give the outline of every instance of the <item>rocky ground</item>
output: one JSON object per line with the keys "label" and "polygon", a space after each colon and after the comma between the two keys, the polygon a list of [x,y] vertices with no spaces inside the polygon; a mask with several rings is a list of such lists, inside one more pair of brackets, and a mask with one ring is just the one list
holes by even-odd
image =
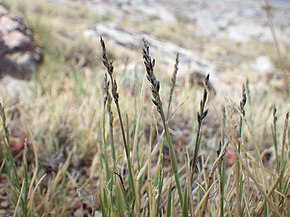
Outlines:
{"label": "rocky ground", "polygon": [[[213,1],[207,0],[200,1],[196,0],[182,0],[178,1],[168,0],[170,1],[159,0],[155,1],[151,0],[118,0],[114,1],[92,0],[55,0],[53,1],[65,4],[73,2],[80,2],[89,5],[102,16],[109,16],[113,19],[119,20],[131,18],[131,22],[140,22],[151,19],[151,22],[143,25],[158,25],[160,26],[168,24],[173,25],[179,21],[194,24],[198,31],[196,34],[212,37],[220,37],[240,42],[244,42],[253,39],[272,42],[272,37],[268,25],[268,19],[265,10],[265,2],[257,0],[247,0],[243,1],[235,0]],[[271,1],[270,3],[272,14],[272,20],[276,28],[278,39],[289,44],[290,42],[290,25],[289,27],[290,17],[289,10],[290,6],[290,2],[286,0],[284,4],[279,1]]]}
{"label": "rocky ground", "polygon": [[[230,92],[239,92],[240,86],[248,79],[259,88],[269,86],[276,90],[281,90],[285,84],[285,77],[280,79],[282,73],[277,68],[278,59],[275,46],[273,44],[273,37],[269,27],[269,22],[273,22],[278,42],[283,55],[287,55],[290,43],[290,24],[289,3],[271,1],[271,11],[267,16],[265,1],[243,1],[233,0],[219,1],[209,1],[185,0],[175,1],[125,0],[113,1],[91,0],[78,1],[64,0],[62,1],[53,1],[63,4],[71,4],[80,3],[85,4],[98,13],[101,17],[105,18],[105,22],[99,23],[94,23],[83,32],[86,37],[96,38],[102,35],[113,44],[115,50],[119,49],[123,53],[129,57],[129,63],[135,66],[137,59],[141,64],[142,58],[136,59],[136,51],[140,53],[141,40],[137,41],[143,36],[149,39],[153,47],[159,47],[157,52],[153,49],[153,56],[160,62],[164,62],[166,66],[172,68],[175,52],[187,53],[181,60],[180,77],[194,72],[198,72],[204,75],[210,73],[213,84],[220,92],[226,95]],[[170,51],[162,48],[172,46]]]}
{"label": "rocky ground", "polygon": [[[248,79],[257,87],[270,86],[276,90],[281,90],[285,84],[285,71],[283,74],[277,67],[280,61],[278,57],[269,26],[269,21],[273,22],[282,57],[286,58],[284,62],[288,61],[290,41],[290,16],[289,12],[290,4],[285,1],[271,1],[271,11],[270,20],[266,12],[265,2],[248,0],[242,1],[235,0],[213,1],[182,0],[178,1],[126,0],[107,1],[99,0],[51,0],[54,5],[59,4],[68,8],[74,5],[90,7],[100,19],[96,24],[91,19],[85,28],[74,27],[86,38],[95,39],[102,35],[120,56],[127,56],[128,69],[133,69],[137,65],[142,64],[142,58],[140,54],[142,37],[147,38],[151,43],[153,55],[166,71],[171,71],[176,53],[180,52],[180,69],[179,76],[185,77],[194,72],[204,75],[210,73],[213,86],[224,95],[234,92],[239,93],[240,86]],[[38,60],[32,61],[38,50],[34,50],[26,55],[12,54],[2,55],[5,60],[14,57],[16,68],[34,69]],[[12,43],[22,42],[23,46],[15,52],[21,49],[35,49],[35,45],[25,42],[28,37],[28,29],[21,37]],[[4,44],[8,35],[1,30]],[[5,25],[6,20],[2,17],[1,26]],[[290,72],[286,65],[286,76]],[[27,63],[22,63],[24,58],[28,59]],[[10,35],[16,33],[9,31]]]}

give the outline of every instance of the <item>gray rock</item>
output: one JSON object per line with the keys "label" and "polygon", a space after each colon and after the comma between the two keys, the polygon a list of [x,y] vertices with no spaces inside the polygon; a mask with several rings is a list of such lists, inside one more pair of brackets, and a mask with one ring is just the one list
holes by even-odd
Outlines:
{"label": "gray rock", "polygon": [[[188,22],[195,22],[195,23],[202,35],[226,38],[240,42],[244,42],[253,39],[273,42],[272,41],[273,39],[269,29],[267,16],[264,8],[265,4],[264,1],[254,0],[225,0],[221,1],[203,0],[204,1],[196,0],[158,0],[157,2],[167,8],[175,14],[175,16],[180,18]],[[272,17],[276,30],[278,40],[290,44],[289,35],[289,27],[290,15],[289,10],[290,6],[289,2],[282,0],[283,4],[277,4],[277,0],[272,0],[271,2]]]}
{"label": "gray rock", "polygon": [[[265,1],[255,0],[224,0],[220,1],[204,0],[154,0],[77,0],[62,0],[69,2],[74,1],[91,4],[100,16],[110,16],[120,20],[130,15],[135,20],[143,20],[143,17],[151,17],[151,25],[170,24],[174,24],[178,25],[178,20],[188,23],[195,23],[199,33],[209,37],[215,37],[225,39],[230,39],[239,42],[246,42],[250,40],[254,40],[272,42],[273,40],[269,27],[267,15],[264,9],[265,5]],[[289,27],[290,15],[289,11],[290,5],[288,0],[271,0],[272,20],[275,26],[278,41],[290,44],[290,32]]]}
{"label": "gray rock", "polygon": [[0,80],[0,102],[2,102],[7,105],[11,106],[16,104],[20,102],[21,100],[25,100],[27,102],[32,102],[35,98],[34,99],[33,88],[33,84],[24,80],[16,79],[10,76],[6,76]]}
{"label": "gray rock", "polygon": [[188,72],[198,72],[201,76],[203,81],[204,77],[209,73],[211,77],[211,84],[213,91],[219,84],[218,77],[216,67],[213,63],[199,57],[192,51],[183,47],[175,45],[175,44],[169,41],[163,41],[144,33],[132,30],[133,29],[123,28],[113,23],[108,23],[104,24],[97,24],[95,27],[91,28],[84,32],[84,35],[89,38],[99,38],[101,35],[108,43],[110,48],[118,50],[119,53],[122,52],[129,56],[130,53],[132,59],[138,61],[137,55],[142,60],[141,56],[142,48],[142,36],[149,42],[151,55],[158,59],[158,66],[163,65],[161,66],[167,67],[167,71],[171,76],[172,68],[173,64],[175,60],[176,54],[179,53],[179,69],[178,76],[182,78],[186,78],[188,76]]}
{"label": "gray rock", "polygon": [[259,73],[273,73],[273,72],[275,68],[272,62],[269,57],[265,56],[259,56],[261,57],[257,57],[254,62],[252,66],[253,70]]}
{"label": "gray rock", "polygon": [[127,53],[134,51],[140,52],[142,45],[142,36],[150,43],[150,48],[155,54],[159,53],[162,57],[162,61],[167,65],[171,65],[175,59],[176,53],[179,53],[180,61],[179,69],[186,67],[192,71],[200,71],[205,72],[205,74],[215,71],[215,65],[205,60],[198,57],[190,50],[183,47],[176,46],[176,45],[168,41],[161,41],[156,38],[144,33],[139,32],[129,29],[125,29],[113,23],[109,23],[107,24],[99,24],[92,28],[84,32],[84,35],[90,38],[103,36],[113,42],[114,46],[118,46],[127,49]]}
{"label": "gray rock", "polygon": [[30,78],[31,73],[42,60],[42,52],[40,48],[33,42],[31,32],[20,18],[12,14],[2,6],[0,4],[0,79],[7,75],[20,79],[26,79]]}

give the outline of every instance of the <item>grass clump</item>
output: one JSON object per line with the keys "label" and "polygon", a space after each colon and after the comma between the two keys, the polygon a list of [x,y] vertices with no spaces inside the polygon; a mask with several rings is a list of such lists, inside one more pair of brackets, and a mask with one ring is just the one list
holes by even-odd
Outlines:
{"label": "grass clump", "polygon": [[[33,216],[144,216],[289,216],[289,139],[290,135],[288,126],[289,112],[288,98],[276,97],[271,91],[267,92],[260,99],[256,89],[249,90],[249,83],[243,90],[240,104],[211,96],[208,89],[210,82],[209,76],[205,76],[202,90],[179,84],[178,76],[179,57],[177,53],[168,93],[164,85],[170,78],[159,79],[163,76],[156,70],[155,61],[150,55],[148,42],[143,38],[144,79],[134,79],[133,85],[122,82],[123,73],[118,72],[108,54],[104,40],[100,39],[101,49],[96,51],[101,54],[103,66],[96,69],[92,65],[88,74],[70,61],[70,54],[75,50],[93,49],[90,44],[80,48],[79,42],[71,46],[69,39],[69,28],[60,34],[56,31],[49,31],[45,18],[36,22],[35,13],[28,14],[26,9],[22,9],[24,15],[34,30],[36,39],[45,51],[45,62],[39,69],[41,73],[33,81],[33,99],[20,98],[16,105],[6,105],[6,114],[1,106],[1,115],[3,123],[1,134],[1,186],[7,187],[11,204],[7,211],[8,215]],[[9,139],[20,127],[25,132],[28,139],[24,150],[20,154],[22,161],[11,153]],[[52,29],[58,28],[60,13],[51,11],[44,16],[53,15]],[[92,60],[95,53],[89,51],[89,55]],[[152,97],[152,103],[148,98],[148,92]],[[68,12],[70,19],[75,13]],[[151,89],[147,88],[146,77]]]}
{"label": "grass clump", "polygon": [[[143,56],[147,80],[149,81],[153,105],[149,119],[142,117],[141,107],[147,104],[139,103],[140,109],[138,114],[129,110],[124,115],[121,109],[122,102],[119,92],[124,91],[122,83],[120,87],[115,77],[113,63],[108,56],[104,40],[101,38],[102,55],[105,68],[103,87],[99,88],[103,96],[94,94],[89,87],[73,89],[71,93],[78,93],[74,98],[80,97],[88,103],[92,100],[89,94],[96,98],[92,102],[102,102],[102,109],[89,113],[83,110],[93,120],[88,120],[89,131],[101,135],[94,138],[95,145],[91,155],[86,152],[81,153],[89,159],[87,170],[84,161],[75,167],[75,160],[79,161],[78,154],[78,138],[68,134],[74,146],[66,146],[67,151],[62,152],[61,142],[53,149],[66,155],[59,167],[50,172],[43,163],[39,163],[41,152],[37,144],[38,136],[31,131],[32,148],[24,149],[22,165],[17,165],[9,147],[9,137],[4,110],[1,105],[4,137],[1,146],[2,167],[6,170],[1,173],[6,175],[11,187],[11,200],[14,205],[14,213],[23,216],[35,216],[57,212],[67,216],[76,211],[93,216],[98,212],[105,216],[219,216],[254,216],[258,215],[275,216],[287,216],[287,196],[289,192],[289,142],[288,111],[283,126],[279,122],[278,109],[266,103],[262,105],[274,109],[269,114],[269,120],[274,120],[265,127],[262,135],[267,139],[261,140],[254,128],[261,123],[256,118],[255,110],[248,109],[262,104],[251,95],[251,102],[246,105],[248,95],[253,92],[242,88],[242,99],[239,105],[232,103],[222,106],[222,111],[217,111],[213,105],[217,103],[210,97],[208,89],[209,76],[205,76],[202,96],[193,95],[196,105],[196,116],[190,117],[192,122],[197,123],[195,129],[191,128],[193,139],[178,149],[176,143],[171,121],[185,121],[176,119],[177,110],[171,113],[171,109],[181,108],[173,103],[175,85],[178,66],[178,54],[175,63],[166,114],[163,108],[164,103],[161,97],[161,84],[154,72],[155,61],[150,55],[148,42],[143,38]],[[221,132],[215,136],[218,143],[212,146],[208,144],[209,137],[205,132],[211,125],[215,112],[221,119],[215,130]],[[259,144],[269,142],[268,137],[273,143],[272,148],[264,149]],[[130,95],[128,99],[124,93],[124,100],[131,103],[130,98],[136,97],[136,103],[140,100],[138,95]],[[33,155],[36,161],[28,167],[29,156]],[[72,108],[72,114],[80,114],[78,109]],[[140,93],[142,100],[144,88],[141,86]],[[73,132],[85,136],[76,128]],[[91,83],[84,76],[82,82]],[[74,123],[67,115],[67,123]],[[84,198],[84,191],[89,199],[88,203]],[[67,201],[72,199],[76,201],[68,205]],[[146,135],[146,123],[150,134]],[[155,108],[159,114],[155,116]],[[82,170],[82,176],[78,171]],[[51,177],[47,181],[46,176]]]}
{"label": "grass clump", "polygon": [[[190,153],[186,147],[187,152],[183,166],[177,156],[168,126],[168,114],[165,118],[160,92],[161,86],[154,73],[155,60],[152,59],[149,53],[149,46],[147,41],[143,38],[143,55],[147,78],[149,82],[152,95],[152,101],[160,116],[163,130],[159,137],[161,143],[158,154],[154,182],[151,182],[151,172],[150,167],[145,177],[144,167],[151,166],[153,150],[148,152],[150,164],[147,160],[142,168],[133,166],[140,157],[126,155],[131,151],[128,145],[124,146],[129,174],[126,178],[115,172],[120,182],[114,183],[116,189],[115,193],[111,193],[111,198],[116,198],[117,202],[106,207],[102,206],[102,213],[111,213],[107,210],[113,210],[120,215],[130,215],[137,216],[141,214],[150,216],[161,215],[172,216],[176,214],[184,216],[204,216],[208,213],[213,213],[225,216],[227,212],[233,215],[254,215],[263,213],[281,216],[285,215],[286,203],[282,209],[271,198],[274,191],[278,191],[278,182],[282,181],[285,185],[280,172],[273,176],[281,177],[273,182],[269,179],[260,153],[256,154],[258,161],[254,160],[255,156],[247,152],[244,142],[243,124],[245,124],[251,134],[252,130],[247,121],[245,107],[247,99],[245,86],[242,90],[242,99],[238,107],[234,106],[235,116],[239,117],[239,121],[234,124],[238,127],[233,127],[233,137],[226,133],[226,113],[227,109],[223,106],[222,113],[222,119],[220,145],[216,147],[217,157],[213,160],[201,160],[205,156],[200,154],[202,127],[203,122],[208,114],[206,107],[208,96],[208,89],[209,75],[205,78],[203,94],[201,98],[199,111],[197,115],[197,131],[194,146],[194,152]],[[116,104],[119,99],[116,81],[113,76],[113,66],[106,56],[106,50],[104,42],[101,37],[104,63],[111,78],[112,91],[108,94],[109,83],[105,78],[105,98],[112,94]],[[165,172],[163,157],[164,144],[162,139],[163,135],[168,146],[171,172]],[[228,147],[230,143],[234,152],[234,166],[230,168],[227,165]],[[129,192],[133,192],[140,188],[141,184],[145,185],[135,195],[134,200],[126,200],[126,187],[129,183]],[[172,86],[170,91],[169,104],[171,103],[178,65],[178,55],[172,80]],[[260,184],[260,177],[269,185],[273,184],[267,194]],[[194,192],[201,187],[205,190],[201,194],[197,200]],[[253,198],[260,200],[258,208],[252,207]],[[285,147],[283,144],[281,154],[275,151],[276,157],[284,155]],[[284,131],[283,143],[285,143],[285,133],[289,129],[286,121]],[[125,142],[126,136],[125,129],[121,128],[122,136]],[[118,168],[112,154],[113,169]],[[275,124],[277,120],[274,118],[273,136],[276,131]],[[152,143],[152,124],[149,143]],[[219,194],[213,193],[215,188],[219,188]],[[255,190],[252,194],[249,185],[253,188],[253,182]],[[142,176],[148,181],[140,182]],[[255,143],[255,135],[250,135]],[[111,146],[111,151],[115,152],[115,147]],[[233,171],[235,176],[228,176]],[[290,160],[283,158],[284,163]],[[252,195],[250,199],[246,199],[248,195]],[[174,178],[174,185],[170,179]],[[288,191],[284,188],[281,192]],[[171,105],[168,105],[168,113]],[[109,109],[109,115],[113,112]],[[154,198],[158,200],[154,204]],[[211,168],[206,171],[206,167]],[[197,181],[201,183],[196,185]],[[134,174],[138,174],[137,178]]]}
{"label": "grass clump", "polygon": [[[251,96],[251,103],[246,105],[247,100],[254,91],[242,87],[242,99],[239,105],[232,103],[223,106],[221,111],[216,111],[215,100],[209,96],[209,76],[205,76],[203,91],[200,97],[194,94],[196,116],[185,116],[197,125],[192,128],[192,140],[178,148],[171,121],[176,123],[184,120],[175,118],[177,111],[170,111],[181,107],[173,103],[174,91],[177,87],[176,80],[179,59],[177,55],[171,82],[166,114],[161,96],[161,84],[154,71],[155,61],[150,55],[148,42],[143,38],[143,56],[147,80],[149,81],[153,105],[149,118],[143,117],[147,110],[142,111],[142,107],[147,105],[143,96],[144,87],[140,88],[140,100],[138,95],[123,95],[123,101],[119,94],[125,90],[122,83],[118,84],[114,71],[113,62],[109,59],[103,38],[101,38],[102,56],[106,72],[104,73],[103,86],[99,85],[100,95],[93,94],[89,87],[70,89],[75,94],[75,100],[82,98],[86,103],[81,107],[89,119],[82,118],[91,133],[96,133],[94,149],[90,155],[84,150],[78,151],[78,141],[85,137],[83,130],[66,131],[73,145],[67,146],[65,152],[60,141],[44,141],[45,145],[52,142],[55,151],[65,155],[60,165],[51,172],[39,160],[44,160],[38,155],[44,155],[39,149],[39,135],[30,133],[31,149],[25,146],[22,165],[17,165],[9,147],[9,137],[4,110],[1,106],[4,136],[1,143],[1,151],[2,167],[6,170],[1,173],[7,176],[11,187],[10,195],[15,215],[26,216],[38,216],[57,212],[61,215],[69,215],[75,212],[92,216],[99,213],[103,216],[229,216],[239,215],[244,216],[288,216],[287,197],[289,193],[289,131],[287,110],[283,127],[280,123],[277,107],[265,102],[262,106],[272,108],[267,125],[260,136],[255,129],[260,123],[254,108],[262,103]],[[209,135],[216,138],[217,143],[211,146],[208,142],[210,138],[206,132],[213,121],[214,114],[218,115],[219,124],[213,129],[221,133]],[[138,113],[127,110],[125,114],[121,111],[122,101],[132,102],[133,96],[140,108]],[[92,99],[90,93],[94,98],[93,103],[102,102],[102,108],[90,114],[85,108]],[[90,160],[86,165],[83,161],[76,166],[74,161],[80,161],[79,153]],[[81,114],[80,110],[72,107],[71,114]],[[268,142],[273,145],[265,149],[260,144]],[[73,123],[68,114],[65,118],[68,124]],[[83,77],[81,83],[86,82],[90,85],[90,81]],[[74,200],[69,206],[67,200]],[[73,136],[74,132],[83,137]],[[35,160],[32,164],[31,155]],[[190,90],[188,94],[193,94]]]}
{"label": "grass clump", "polygon": [[[23,181],[21,185],[20,177],[18,176],[17,169],[10,147],[9,137],[9,133],[6,122],[6,118],[4,108],[0,102],[0,115],[2,119],[2,125],[4,132],[4,138],[1,142],[0,151],[0,155],[2,163],[0,164],[4,165],[5,169],[10,185],[11,190],[10,195],[11,200],[15,209],[15,213],[21,216],[28,216],[28,181],[27,152],[27,148],[25,144],[25,148],[23,158],[23,164],[24,168],[23,175]],[[0,167],[3,168],[3,166]]]}

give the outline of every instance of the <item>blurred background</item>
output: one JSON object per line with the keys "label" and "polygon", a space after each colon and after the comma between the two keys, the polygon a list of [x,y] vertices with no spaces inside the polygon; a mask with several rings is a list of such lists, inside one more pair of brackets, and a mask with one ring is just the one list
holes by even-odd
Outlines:
{"label": "blurred background", "polygon": [[[141,38],[145,37],[150,41],[154,57],[158,60],[157,67],[164,67],[167,72],[172,68],[176,53],[180,52],[180,68],[179,77],[183,77],[210,74],[212,83],[218,91],[224,95],[235,92],[247,78],[257,87],[269,86],[275,90],[284,88],[289,72],[290,15],[289,11],[290,5],[290,0],[254,1],[250,0],[240,1],[236,0],[206,1],[182,0],[178,1],[122,0],[111,1],[91,0],[76,0],[8,1],[2,0],[1,32],[1,56],[0,73],[1,77],[10,76],[21,79],[30,77],[33,71],[40,75],[39,71],[44,70],[51,74],[56,74],[46,67],[51,61],[49,56],[52,52],[57,61],[62,60],[77,67],[91,71],[100,65],[100,54],[98,42],[99,36],[103,35],[110,47],[110,51],[115,58],[117,67],[126,65],[126,71],[134,70],[140,66],[142,72]],[[17,85],[12,83],[0,86],[7,86],[14,92]]]}

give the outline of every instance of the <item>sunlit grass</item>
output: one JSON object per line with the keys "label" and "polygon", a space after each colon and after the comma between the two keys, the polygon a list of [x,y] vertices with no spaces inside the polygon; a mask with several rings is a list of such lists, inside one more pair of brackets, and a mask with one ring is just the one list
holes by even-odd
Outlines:
{"label": "sunlit grass", "polygon": [[[61,9],[53,10],[48,3],[21,4],[16,1],[10,1],[12,10],[19,10],[33,31],[35,39],[44,50],[44,62],[35,73],[32,82],[32,97],[20,98],[16,105],[3,104],[5,111],[1,110],[3,125],[1,132],[1,174],[6,180],[12,206],[12,210],[7,210],[11,215],[36,216],[50,215],[59,216],[70,216],[77,211],[82,217],[85,213],[91,216],[98,214],[105,216],[190,216],[254,216],[258,215],[271,216],[287,216],[289,188],[289,141],[290,133],[285,116],[289,111],[289,99],[282,94],[278,97],[270,91],[262,93],[254,88],[241,94],[241,102],[247,97],[247,102],[242,106],[223,97],[211,95],[207,87],[210,77],[206,79],[204,87],[180,85],[178,75],[171,78],[161,71],[157,72],[153,62],[154,53],[149,53],[150,44],[144,44],[144,53],[145,65],[142,72],[132,70],[125,72],[110,68],[113,63],[105,52],[118,52],[108,45],[106,51],[104,43],[82,41],[82,37],[76,37],[72,20],[84,13],[82,9],[72,11]],[[22,162],[13,158],[9,151],[9,131],[12,137],[18,123],[26,134],[28,149],[24,150]],[[74,61],[73,51],[87,52],[89,62],[88,66],[80,67]],[[235,164],[230,164],[226,154],[229,149],[233,155]],[[132,84],[125,81],[122,73],[132,74]],[[172,59],[172,70],[177,72],[178,60]],[[91,20],[86,13],[79,22]],[[40,17],[35,7],[44,10]],[[104,68],[99,61],[103,53]],[[64,29],[62,24],[64,20],[69,23]],[[189,132],[188,139],[183,135],[185,131]],[[139,78],[136,73],[143,73]],[[155,61],[161,61],[158,56]]]}

